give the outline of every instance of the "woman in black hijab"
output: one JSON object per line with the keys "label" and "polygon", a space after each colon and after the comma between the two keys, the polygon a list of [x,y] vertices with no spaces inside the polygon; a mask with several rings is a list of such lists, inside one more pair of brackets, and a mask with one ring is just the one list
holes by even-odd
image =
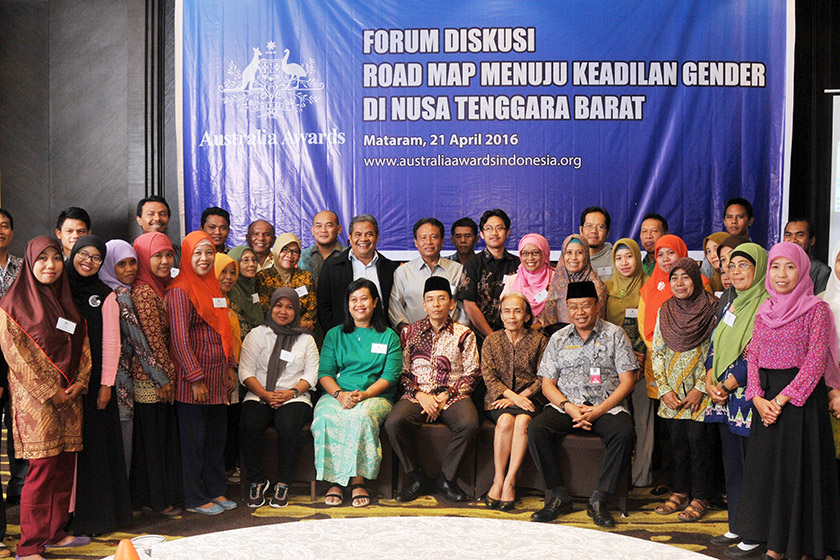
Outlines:
{"label": "woman in black hijab", "polygon": [[106,254],[105,242],[95,235],[86,235],[79,238],[73,248],[67,263],[67,274],[73,299],[87,325],[90,344],[92,369],[87,393],[83,395],[83,449],[78,455],[75,515],[73,519],[74,534],[93,536],[110,532],[131,522],[132,517],[117,404],[113,391],[120,352],[119,309],[114,292],[99,278],[98,273]]}

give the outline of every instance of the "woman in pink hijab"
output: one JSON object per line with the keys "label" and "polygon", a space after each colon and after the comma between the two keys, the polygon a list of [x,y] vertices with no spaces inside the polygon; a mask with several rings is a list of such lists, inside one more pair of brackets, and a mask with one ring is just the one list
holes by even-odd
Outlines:
{"label": "woman in pink hijab", "polygon": [[500,297],[508,293],[515,292],[523,294],[530,305],[533,316],[532,328],[538,330],[543,326],[540,320],[540,313],[544,310],[548,287],[554,275],[554,270],[550,264],[550,247],[544,236],[534,233],[529,233],[520,240],[518,247],[520,262],[518,269],[512,280],[506,284]]}
{"label": "woman in pink hijab", "polygon": [[828,411],[828,389],[840,386],[838,371],[838,341],[831,309],[827,303],[815,296],[809,273],[810,261],[804,251],[795,243],[786,242],[775,245],[770,251],[765,285],[770,297],[758,308],[751,342],[747,348],[748,370],[746,398],[752,400],[753,414],[739,503],[735,518],[735,530],[745,541],[765,543],[769,558],[825,557],[829,552],[840,550],[840,484],[838,480]]}

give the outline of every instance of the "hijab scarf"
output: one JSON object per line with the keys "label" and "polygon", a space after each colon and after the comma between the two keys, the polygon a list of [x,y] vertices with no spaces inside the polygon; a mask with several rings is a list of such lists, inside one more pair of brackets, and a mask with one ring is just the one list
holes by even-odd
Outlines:
{"label": "hijab scarf", "polygon": [[[591,267],[589,248],[588,243],[584,237],[574,233],[566,238],[562,246],[562,254],[558,263],[548,291],[548,298],[545,305],[543,317],[543,323],[548,325],[558,323],[570,323],[570,316],[566,304],[568,285],[573,282],[592,281],[595,285],[601,307],[601,314],[603,318],[606,308],[603,304],[606,297],[606,288],[603,282]],[[579,272],[571,273],[566,270],[563,256],[570,243],[579,243],[583,246],[584,262],[583,267]]]}
{"label": "hijab scarf", "polygon": [[835,264],[840,250],[840,242],[833,249],[830,255],[831,258],[830,263],[833,269],[829,277],[826,289],[821,296],[830,306],[835,318],[835,328],[840,332],[840,281],[837,277],[837,268]]}
{"label": "hijab scarf", "polygon": [[[149,232],[141,235],[134,241],[133,246],[136,252],[138,260],[138,270],[134,285],[148,285],[163,299],[165,290],[171,281],[171,278],[161,278],[154,275],[151,270],[150,261],[152,256],[164,250],[169,250],[174,252],[172,244],[170,240],[166,235],[159,232]],[[173,263],[173,267],[177,263]]]}
{"label": "hijab scarf", "polygon": [[133,247],[125,241],[120,239],[114,239],[109,241],[105,244],[107,251],[98,275],[102,281],[112,289],[120,287],[130,289],[132,286],[121,283],[116,277],[115,268],[118,263],[124,260],[131,258],[137,259],[137,254]]}
{"label": "hijab scarf", "polygon": [[102,307],[107,296],[112,293],[112,289],[103,282],[97,274],[85,277],[78,272],[75,267],[75,258],[82,249],[93,247],[98,250],[103,259],[100,263],[100,271],[107,255],[107,249],[104,241],[97,236],[89,234],[81,237],[76,241],[65,265],[67,269],[67,276],[74,302],[87,323],[87,328],[91,353],[91,385],[97,385],[101,383],[103,326]]}
{"label": "hijab scarf", "polygon": [[[769,252],[768,263],[768,273],[765,279],[765,286],[770,298],[763,302],[759,308],[757,314],[770,328],[777,328],[785,325],[807,313],[815,306],[823,301],[813,294],[813,282],[810,277],[810,260],[804,250],[796,244],[791,242],[782,242],[773,246]],[[770,279],[769,268],[774,260],[782,257],[787,258],[793,262],[799,274],[798,282],[791,292],[780,294],[773,287]],[[828,346],[831,364],[826,367],[825,380],[826,384],[833,388],[840,388],[840,373],[838,373],[838,338],[836,328],[832,325]]]}
{"label": "hijab scarf", "polygon": [[[301,334],[308,333],[306,329],[300,327],[301,319],[299,296],[293,288],[287,287],[281,287],[276,290],[271,297],[269,311],[264,322],[277,336],[268,364],[265,389],[270,392],[275,390],[277,381],[285,371],[286,363],[281,357],[282,351],[290,351],[294,343]],[[271,310],[280,298],[289,298],[294,308],[295,314],[292,322],[284,326],[277,324],[272,317]]]}
{"label": "hijab scarf", "polygon": [[258,301],[255,303],[252,296],[257,293],[256,286],[256,276],[249,278],[245,278],[241,273],[241,266],[240,262],[246,251],[256,255],[250,247],[246,245],[242,245],[234,248],[229,251],[228,255],[236,261],[238,270],[240,270],[235,284],[229,293],[228,297],[236,311],[240,319],[252,327],[258,326],[264,322],[265,318]]}
{"label": "hijab scarf", "polygon": [[[644,340],[652,341],[658,313],[662,304],[672,296],[669,279],[669,274],[663,271],[657,263],[651,276],[641,289],[640,293],[645,303],[645,313],[643,329]],[[675,235],[668,234],[661,237],[655,244],[654,255],[656,256],[661,248],[669,248],[676,252],[678,259],[688,257],[688,251],[686,245],[682,239]]]}
{"label": "hijab scarf", "polygon": [[182,244],[182,255],[180,265],[180,274],[168,285],[167,292],[177,287],[186,293],[199,316],[207,322],[221,337],[225,356],[229,357],[233,356],[233,336],[227,307],[214,307],[213,298],[223,298],[217,279],[212,271],[202,277],[198,276],[194,270],[191,261],[195,249],[202,243],[209,243],[215,255],[215,248],[210,237],[202,231],[194,231],[186,236]]}
{"label": "hijab scarf", "polygon": [[719,323],[713,335],[714,354],[712,367],[716,380],[741,355],[752,337],[756,314],[760,305],[769,297],[765,285],[765,277],[767,270],[767,252],[761,247],[754,243],[741,243],[735,251],[747,254],[755,261],[755,275],[751,286],[745,290],[737,292],[737,296],[730,308],[730,313],[736,316],[732,327],[723,321]]}
{"label": "hijab scarf", "polygon": [[704,238],[703,243],[704,258],[701,267],[701,274],[709,279],[714,291],[721,291],[723,288],[720,269],[714,267],[705,255],[707,245],[709,241],[713,241],[719,246],[731,235],[727,232],[716,232]]}
{"label": "hijab scarf", "polygon": [[553,276],[554,272],[550,265],[550,249],[547,240],[541,234],[531,233],[524,236],[519,242],[518,249],[520,253],[526,245],[530,244],[534,245],[541,251],[543,260],[539,267],[533,272],[529,272],[521,262],[518,268],[516,278],[509,291],[522,293],[527,299],[530,304],[534,317],[540,316],[547,300],[537,301],[535,296],[547,288]]}
{"label": "hijab scarf", "polygon": [[283,283],[288,284],[291,278],[292,270],[287,271],[280,267],[281,250],[290,243],[298,243],[298,250],[302,250],[303,246],[298,236],[292,233],[284,233],[277,237],[272,249],[272,254],[274,261],[274,267],[280,276]]}
{"label": "hijab scarf", "polygon": [[698,347],[711,336],[716,324],[716,311],[718,299],[704,290],[700,268],[692,258],[685,257],[677,260],[672,267],[669,278],[678,270],[683,270],[689,277],[693,285],[693,291],[689,296],[683,299],[673,297],[665,301],[661,306],[659,312],[659,323],[662,336],[669,349],[678,352],[684,352],[692,350]]}
{"label": "hijab scarf", "polygon": [[[613,269],[612,277],[606,283],[606,291],[608,295],[606,310],[606,317],[609,322],[619,326],[623,325],[627,308],[637,308],[640,297],[640,291],[648,277],[644,273],[640,248],[636,242],[629,238],[622,238],[617,241],[612,249]],[[628,277],[623,277],[614,264],[616,252],[624,248],[629,249],[633,254],[636,264],[635,271]]]}
{"label": "hijab scarf", "polygon": [[[228,300],[228,315],[233,338],[233,352],[235,360],[238,364],[241,351],[242,342],[241,337],[241,330],[238,317],[234,310],[230,307],[230,301],[229,294],[224,295]],[[222,272],[229,264],[234,264],[234,272],[237,278],[239,277],[238,264],[233,258],[226,254],[222,253],[216,253],[214,266],[216,279],[219,280]]]}
{"label": "hijab scarf", "polygon": [[[28,242],[25,249],[24,264],[19,274],[0,301],[0,306],[40,349],[60,372],[67,383],[61,386],[66,387],[73,383],[81,359],[86,333],[86,325],[83,317],[75,305],[66,274],[60,274],[52,284],[43,284],[34,277],[33,268],[40,254],[50,247],[55,249],[61,256],[62,250],[57,238],[42,236],[33,239]],[[56,328],[59,317],[77,324],[72,336]]]}

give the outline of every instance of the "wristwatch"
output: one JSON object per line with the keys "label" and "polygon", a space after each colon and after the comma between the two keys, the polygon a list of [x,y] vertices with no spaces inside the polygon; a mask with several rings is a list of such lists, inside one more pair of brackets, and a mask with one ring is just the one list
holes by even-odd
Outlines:
{"label": "wristwatch", "polygon": [[299,390],[295,387],[293,389],[292,387],[293,397],[293,398],[297,398],[301,395],[300,394]]}
{"label": "wristwatch", "polygon": [[336,398],[337,399],[339,394],[341,393],[341,389],[337,389],[333,394],[334,398]]}

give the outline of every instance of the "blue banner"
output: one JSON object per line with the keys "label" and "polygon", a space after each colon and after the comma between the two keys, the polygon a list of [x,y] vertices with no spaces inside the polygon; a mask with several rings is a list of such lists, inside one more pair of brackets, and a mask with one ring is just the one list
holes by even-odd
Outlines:
{"label": "blue banner", "polygon": [[785,124],[786,3],[749,0],[710,2],[614,0],[609,2],[500,0],[492,2],[414,1],[182,0],[182,114],[186,231],[199,228],[202,209],[216,204],[232,212],[231,242],[242,243],[249,222],[265,218],[281,232],[296,232],[309,244],[311,217],[323,208],[336,211],[344,225],[357,213],[373,214],[380,222],[380,250],[413,250],[412,225],[420,217],[435,216],[448,226],[463,215],[478,219],[484,209],[503,207],[513,219],[513,241],[530,232],[542,232],[556,250],[568,233],[577,232],[580,210],[591,205],[605,206],[612,214],[611,240],[637,234],[643,214],[658,211],[691,248],[699,248],[703,237],[721,229],[725,200],[738,195],[753,201],[757,218],[750,233],[760,244],[776,241],[781,227]]}

